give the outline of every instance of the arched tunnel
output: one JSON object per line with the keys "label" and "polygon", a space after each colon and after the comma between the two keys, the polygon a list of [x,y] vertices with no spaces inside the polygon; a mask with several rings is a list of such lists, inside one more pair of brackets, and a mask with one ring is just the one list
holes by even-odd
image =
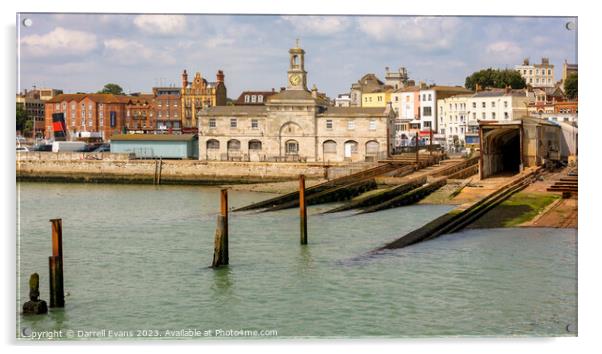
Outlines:
{"label": "arched tunnel", "polygon": [[500,174],[515,174],[520,172],[522,160],[521,157],[521,126],[499,126],[494,128],[484,128],[482,133],[483,145],[481,153],[483,158],[482,165],[481,178],[485,178]]}

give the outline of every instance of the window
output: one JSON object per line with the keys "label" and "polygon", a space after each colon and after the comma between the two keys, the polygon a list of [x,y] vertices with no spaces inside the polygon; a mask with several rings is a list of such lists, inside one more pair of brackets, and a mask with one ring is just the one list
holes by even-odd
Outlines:
{"label": "window", "polygon": [[237,128],[237,119],[235,118],[231,118],[230,121],[230,128]]}
{"label": "window", "polygon": [[496,115],[494,111],[492,114],[492,119],[496,120],[494,119],[496,119]]}
{"label": "window", "polygon": [[326,120],[326,129],[332,129],[333,127],[333,121],[329,119],[330,120]]}
{"label": "window", "polygon": [[233,140],[229,140],[227,144],[227,149],[230,151],[234,150],[235,151],[240,150],[240,141],[235,139],[231,139]]}
{"label": "window", "polygon": [[472,116],[473,114],[473,120],[476,120],[476,113],[473,112]]}
{"label": "window", "polygon": [[323,152],[326,153],[336,153],[337,151],[337,145],[335,141],[331,140],[328,140],[323,143]]}
{"label": "window", "polygon": [[214,118],[210,118],[209,121],[209,125],[208,123],[209,128],[216,128],[216,119]]}
{"label": "window", "polygon": [[426,101],[426,94],[423,94],[422,97],[422,101]]}
{"label": "window", "polygon": [[378,95],[380,96],[377,96],[377,101],[382,102],[382,96]]}
{"label": "window", "polygon": [[476,108],[477,106],[476,102],[473,102],[472,105],[473,108]]}
{"label": "window", "polygon": [[256,103],[257,99],[257,96],[256,95],[252,95],[251,97],[251,101],[252,103]]}
{"label": "window", "polygon": [[431,127],[431,123],[430,121],[427,121],[423,122],[424,129],[425,128],[429,128]]}
{"label": "window", "polygon": [[485,120],[486,118],[486,114],[484,111],[482,114],[482,119]]}
{"label": "window", "polygon": [[369,125],[369,130],[376,130],[376,120],[372,119],[374,120],[370,120]]}
{"label": "window", "polygon": [[486,108],[486,102],[482,102],[482,108]]}
{"label": "window", "polygon": [[297,155],[299,151],[299,145],[297,141],[293,140],[288,140],[285,145],[285,153],[289,155]]}
{"label": "window", "polygon": [[251,122],[251,129],[258,129],[259,125],[258,120],[256,119],[252,119]]}
{"label": "window", "polygon": [[258,150],[262,150],[262,145],[261,141],[257,140],[250,140],[248,144],[248,148],[250,151],[253,150],[257,151]]}
{"label": "window", "polygon": [[347,125],[347,129],[350,130],[354,130],[355,128],[355,121],[353,120],[349,120]]}
{"label": "window", "polygon": [[505,119],[509,119],[509,115],[508,112],[504,112],[504,117]]}
{"label": "window", "polygon": [[494,108],[495,108],[495,101],[492,101],[491,103],[491,107]]}
{"label": "window", "polygon": [[260,103],[264,102],[263,101],[263,95],[258,95],[257,97],[257,101]]}
{"label": "window", "polygon": [[59,111],[60,109],[60,105],[61,104],[57,103],[55,105],[55,111]]}
{"label": "window", "polygon": [[428,94],[428,101],[431,101],[432,99],[432,95],[430,94]]}
{"label": "window", "polygon": [[207,141],[207,149],[210,150],[218,150],[220,146],[219,140],[211,139]]}
{"label": "window", "polygon": [[423,107],[423,116],[431,116],[432,114],[432,107]]}
{"label": "window", "polygon": [[504,101],[504,108],[507,108],[508,106],[508,101]]}

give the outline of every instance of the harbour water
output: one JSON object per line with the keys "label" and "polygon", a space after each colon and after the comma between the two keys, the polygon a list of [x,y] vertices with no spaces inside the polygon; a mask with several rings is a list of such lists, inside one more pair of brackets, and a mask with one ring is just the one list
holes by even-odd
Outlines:
{"label": "harbour water", "polygon": [[[575,336],[577,332],[577,284],[576,229],[508,229],[472,230],[450,235],[402,249],[371,255],[367,252],[418,227],[452,208],[444,205],[416,205],[352,217],[347,213],[318,215],[326,206],[308,207],[308,246],[299,245],[298,209],[266,213],[235,213],[230,216],[230,266],[218,270],[210,269],[217,212],[219,208],[219,189],[210,187],[75,184],[18,183],[17,310],[28,300],[28,278],[33,271],[40,274],[41,298],[48,301],[48,257],[51,253],[49,218],[63,218],[63,242],[66,307],[44,315],[25,317],[17,312],[17,335],[46,330],[98,331],[103,330],[123,331],[156,330],[165,338],[165,330],[277,330],[277,337],[404,337],[437,336]],[[270,194],[232,191],[229,195],[231,208],[268,198]]]}

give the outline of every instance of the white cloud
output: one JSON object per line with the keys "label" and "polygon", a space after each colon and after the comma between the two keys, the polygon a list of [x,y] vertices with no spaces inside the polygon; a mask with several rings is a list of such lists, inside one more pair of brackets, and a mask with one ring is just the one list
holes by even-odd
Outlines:
{"label": "white cloud", "polygon": [[296,31],[302,34],[327,35],[331,35],[345,30],[349,27],[350,21],[348,17],[328,16],[281,16],[282,19],[292,24]]}
{"label": "white cloud", "polygon": [[487,46],[485,52],[490,60],[499,63],[517,63],[520,61],[522,50],[516,43],[508,41],[499,41],[491,43]]}
{"label": "white cloud", "polygon": [[97,47],[97,38],[94,34],[82,31],[73,30],[69,30],[62,27],[57,27],[52,31],[42,35],[35,34],[23,37],[21,40],[22,49],[24,54],[39,57],[46,56],[69,55],[81,55],[89,53]]}
{"label": "white cloud", "polygon": [[183,33],[187,27],[187,20],[186,16],[180,15],[139,15],[134,18],[134,25],[147,34],[154,34],[167,35]]}
{"label": "white cloud", "polygon": [[363,32],[376,41],[381,42],[396,41],[403,45],[412,46],[427,50],[442,49],[446,49],[451,47],[455,38],[458,33],[461,22],[457,18],[445,17],[438,18],[428,17],[362,17],[357,19],[359,28]]}
{"label": "white cloud", "polygon": [[135,41],[121,38],[112,38],[104,41],[104,56],[111,62],[121,65],[133,65],[143,63],[170,64],[175,64],[175,59],[166,51],[156,51],[149,47]]}

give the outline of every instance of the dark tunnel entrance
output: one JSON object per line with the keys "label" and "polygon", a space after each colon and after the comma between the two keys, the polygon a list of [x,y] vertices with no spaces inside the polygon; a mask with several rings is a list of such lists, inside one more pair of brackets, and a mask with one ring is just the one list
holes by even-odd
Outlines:
{"label": "dark tunnel entrance", "polygon": [[495,128],[489,127],[483,129],[483,155],[482,178],[503,174],[515,174],[520,172],[521,166],[521,141],[520,126],[500,126]]}

